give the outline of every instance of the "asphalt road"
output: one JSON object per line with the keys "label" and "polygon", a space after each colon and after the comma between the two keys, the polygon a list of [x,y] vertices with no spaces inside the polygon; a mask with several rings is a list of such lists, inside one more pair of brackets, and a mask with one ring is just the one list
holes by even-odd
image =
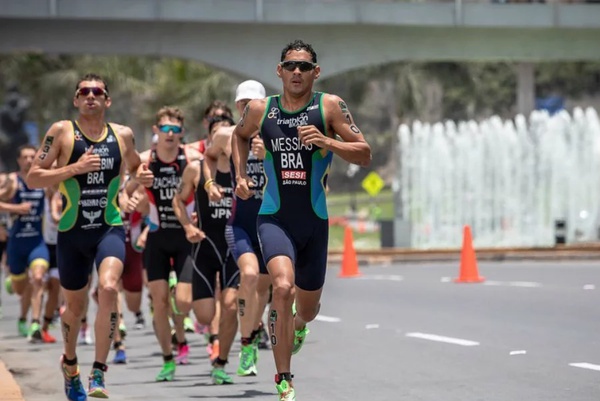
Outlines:
{"label": "asphalt road", "polygon": [[[337,278],[337,266],[330,269],[319,318],[310,325],[311,331],[304,348],[292,361],[298,400],[325,401],[455,400],[466,401],[569,400],[600,400],[600,318],[600,265],[594,262],[526,263],[528,262],[479,263],[479,271],[487,280],[481,284],[458,284],[451,281],[458,273],[457,263],[400,265],[363,267],[361,278]],[[195,399],[218,400],[252,399],[257,401],[277,399],[273,383],[274,368],[270,352],[263,352],[259,361],[259,376],[249,378],[236,378],[232,386],[210,385],[210,368],[201,335],[189,335],[192,364],[178,368],[176,382],[155,384],[153,379],[161,364],[160,354],[152,332],[148,329],[130,332],[127,340],[129,365],[111,365],[107,377],[108,388],[113,400],[134,400]],[[2,294],[4,315],[0,322],[0,357],[14,373],[27,401],[47,401],[64,400],[58,363],[61,345],[33,345],[16,336],[17,298]],[[93,346],[81,346],[79,356],[83,373],[89,372],[93,354]],[[233,373],[237,367],[237,343],[228,370]],[[125,316],[131,326],[134,318],[129,314]]]}

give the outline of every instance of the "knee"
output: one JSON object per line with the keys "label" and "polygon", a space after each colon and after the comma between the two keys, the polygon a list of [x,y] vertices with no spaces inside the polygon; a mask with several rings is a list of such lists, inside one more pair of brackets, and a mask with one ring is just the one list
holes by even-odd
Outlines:
{"label": "knee", "polygon": [[233,299],[228,299],[221,303],[221,313],[230,316],[234,316],[232,317],[237,318],[237,299],[235,298],[231,298]]}
{"label": "knee", "polygon": [[70,311],[72,315],[73,315],[78,319],[82,318],[85,316],[86,308],[86,302],[84,301],[67,301],[66,304],[66,309]]}
{"label": "knee", "polygon": [[152,305],[154,309],[154,313],[168,313],[170,306],[169,300],[168,296],[161,297],[157,296],[153,296],[152,299]]}
{"label": "knee", "polygon": [[295,285],[288,281],[280,280],[273,284],[273,302],[292,302],[295,296]]}
{"label": "knee", "polygon": [[108,297],[108,298],[112,299],[117,297],[119,290],[119,288],[116,282],[111,282],[113,283],[103,283],[105,284],[99,286],[98,290],[98,294],[99,300],[103,299]]}
{"label": "knee", "polygon": [[256,289],[258,285],[259,276],[257,271],[253,269],[246,268],[240,270],[240,281],[242,286],[247,289]]}
{"label": "knee", "polygon": [[298,304],[296,305],[297,309],[297,314],[303,321],[308,322],[312,321],[315,319],[319,312],[320,308],[320,302],[319,304],[312,306],[308,306],[308,307]]}

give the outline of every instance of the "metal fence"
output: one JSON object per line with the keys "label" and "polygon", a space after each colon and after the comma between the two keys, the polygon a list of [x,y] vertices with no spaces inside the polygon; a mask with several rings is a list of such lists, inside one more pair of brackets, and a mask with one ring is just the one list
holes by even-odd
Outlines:
{"label": "metal fence", "polygon": [[440,123],[432,125],[416,122],[411,127],[404,125],[399,128],[398,141],[401,167],[397,178],[400,190],[397,213],[411,224],[411,245],[416,248],[460,247],[463,224],[471,225],[476,245],[490,247],[517,246],[550,246],[555,244],[555,225],[558,220],[565,220],[567,225],[567,242],[597,240],[600,193],[600,123],[596,110],[574,109],[572,116],[565,111],[552,116],[540,111],[533,112],[527,121],[522,115],[506,122],[496,117],[480,122]]}

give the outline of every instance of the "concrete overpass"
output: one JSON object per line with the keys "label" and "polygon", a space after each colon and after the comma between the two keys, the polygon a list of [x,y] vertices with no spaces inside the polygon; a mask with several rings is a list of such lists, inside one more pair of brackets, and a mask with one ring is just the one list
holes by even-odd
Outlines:
{"label": "concrete overpass", "polygon": [[313,44],[318,54],[324,77],[361,67],[403,60],[430,61],[457,60],[500,60],[527,61],[600,60],[600,5],[584,4],[506,4],[449,2],[443,3],[388,2],[360,0],[81,0],[2,0],[0,4],[0,52],[7,53],[24,51],[69,54],[114,54],[168,56],[197,60],[243,77],[254,77],[273,87],[280,87],[274,72],[282,47],[291,40],[300,38]]}

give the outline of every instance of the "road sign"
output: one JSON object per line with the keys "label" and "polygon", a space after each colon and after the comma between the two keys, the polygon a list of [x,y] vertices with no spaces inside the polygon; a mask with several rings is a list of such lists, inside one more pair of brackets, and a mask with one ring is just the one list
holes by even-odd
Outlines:
{"label": "road sign", "polygon": [[378,195],[381,190],[385,185],[385,183],[381,177],[374,171],[372,171],[364,178],[361,184],[363,188],[369,195],[374,196]]}

